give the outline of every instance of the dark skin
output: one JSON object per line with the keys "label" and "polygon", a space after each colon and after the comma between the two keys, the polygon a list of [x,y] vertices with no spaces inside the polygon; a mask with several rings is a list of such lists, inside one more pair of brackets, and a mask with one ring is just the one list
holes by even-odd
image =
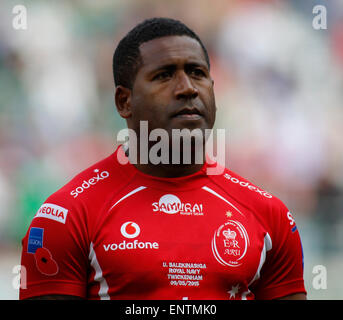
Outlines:
{"label": "dark skin", "polygon": [[[199,43],[195,40],[186,36],[171,36],[152,40],[142,44],[140,48],[142,63],[136,76],[132,90],[121,86],[117,86],[115,96],[117,109],[120,115],[127,120],[128,128],[136,131],[139,147],[140,135],[139,137],[140,120],[148,121],[149,131],[159,128],[163,128],[171,138],[172,129],[201,129],[203,133],[205,129],[212,129],[214,124],[216,110],[213,87],[213,83],[203,51]],[[142,164],[138,160],[137,169],[147,174],[162,177],[177,177],[191,174],[197,172],[203,165],[195,163],[178,165],[172,164],[166,165]],[[176,115],[183,109],[194,110],[194,115]]]}
{"label": "dark skin", "polygon": [[[171,36],[152,40],[141,45],[140,50],[143,63],[139,69],[132,89],[118,86],[115,93],[116,106],[120,115],[127,120],[128,128],[134,130],[139,133],[139,120],[148,120],[150,130],[163,127],[170,135],[172,129],[180,129],[187,128],[191,130],[197,128],[202,130],[213,128],[216,110],[213,87],[213,82],[200,44],[195,40],[186,36]],[[165,165],[141,164],[137,163],[136,167],[144,173],[161,177],[175,177],[187,175],[196,172],[201,168],[202,164],[174,165]],[[82,298],[68,295],[46,295],[30,299],[49,300],[61,300],[80,299]],[[195,108],[200,113],[188,116],[176,116],[177,112],[185,107],[190,109]],[[306,300],[306,295],[302,293],[296,293],[280,298],[287,300]]]}

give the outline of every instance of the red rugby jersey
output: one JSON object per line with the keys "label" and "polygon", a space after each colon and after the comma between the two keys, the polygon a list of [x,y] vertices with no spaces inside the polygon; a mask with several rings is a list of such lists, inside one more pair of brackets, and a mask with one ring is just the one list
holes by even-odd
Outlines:
{"label": "red rugby jersey", "polygon": [[48,198],[35,215],[22,242],[22,264],[27,272],[20,290],[20,299],[41,295],[56,294],[74,295],[89,299],[214,299],[272,299],[295,293],[304,292],[302,248],[298,231],[291,213],[280,200],[226,168],[220,175],[207,174],[211,165],[206,162],[199,172],[185,177],[173,178],[160,178],[143,174],[130,163],[122,164],[117,158],[125,159],[123,148],[119,147],[112,155],[89,168],[78,175],[66,185]]}

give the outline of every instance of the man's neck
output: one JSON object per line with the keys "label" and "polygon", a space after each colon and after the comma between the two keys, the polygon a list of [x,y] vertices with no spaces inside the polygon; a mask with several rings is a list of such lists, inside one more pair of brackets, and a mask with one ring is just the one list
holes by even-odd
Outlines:
{"label": "man's neck", "polygon": [[158,164],[156,165],[148,163],[149,164],[133,164],[138,170],[146,174],[153,176],[164,178],[173,178],[187,176],[200,171],[204,164]]}
{"label": "man's neck", "polygon": [[[196,157],[194,150],[188,160],[183,158],[183,154],[180,154],[175,158],[179,160],[174,162],[171,151],[168,163],[159,162],[158,164],[152,163],[150,158],[144,156],[145,160],[141,161],[140,152],[138,152],[136,157],[137,161],[130,162],[140,171],[145,174],[158,177],[166,178],[181,177],[193,174],[201,170],[205,162],[205,155],[206,154],[202,153]],[[129,149],[126,145],[125,150],[126,155],[130,161],[129,153]]]}

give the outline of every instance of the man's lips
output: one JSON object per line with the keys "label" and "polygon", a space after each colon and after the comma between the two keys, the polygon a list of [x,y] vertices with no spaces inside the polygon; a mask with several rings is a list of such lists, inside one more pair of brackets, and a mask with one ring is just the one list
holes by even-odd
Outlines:
{"label": "man's lips", "polygon": [[194,120],[202,118],[202,114],[197,108],[192,106],[193,107],[185,107],[179,110],[172,115],[172,117],[181,118],[183,119]]}
{"label": "man's lips", "polygon": [[193,114],[178,114],[174,116],[174,118],[178,118],[188,120],[197,120],[202,118],[203,117],[199,114],[195,114],[195,113]]}

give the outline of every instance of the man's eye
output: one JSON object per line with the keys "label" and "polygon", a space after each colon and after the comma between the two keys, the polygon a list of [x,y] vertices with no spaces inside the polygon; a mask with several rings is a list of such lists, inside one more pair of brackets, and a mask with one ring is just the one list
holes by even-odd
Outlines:
{"label": "man's eye", "polygon": [[199,69],[192,69],[190,73],[192,73],[190,74],[196,77],[202,77],[206,76],[205,72],[203,70]]}
{"label": "man's eye", "polygon": [[164,71],[159,73],[153,77],[153,80],[161,80],[166,79],[171,77],[172,75],[170,71]]}

